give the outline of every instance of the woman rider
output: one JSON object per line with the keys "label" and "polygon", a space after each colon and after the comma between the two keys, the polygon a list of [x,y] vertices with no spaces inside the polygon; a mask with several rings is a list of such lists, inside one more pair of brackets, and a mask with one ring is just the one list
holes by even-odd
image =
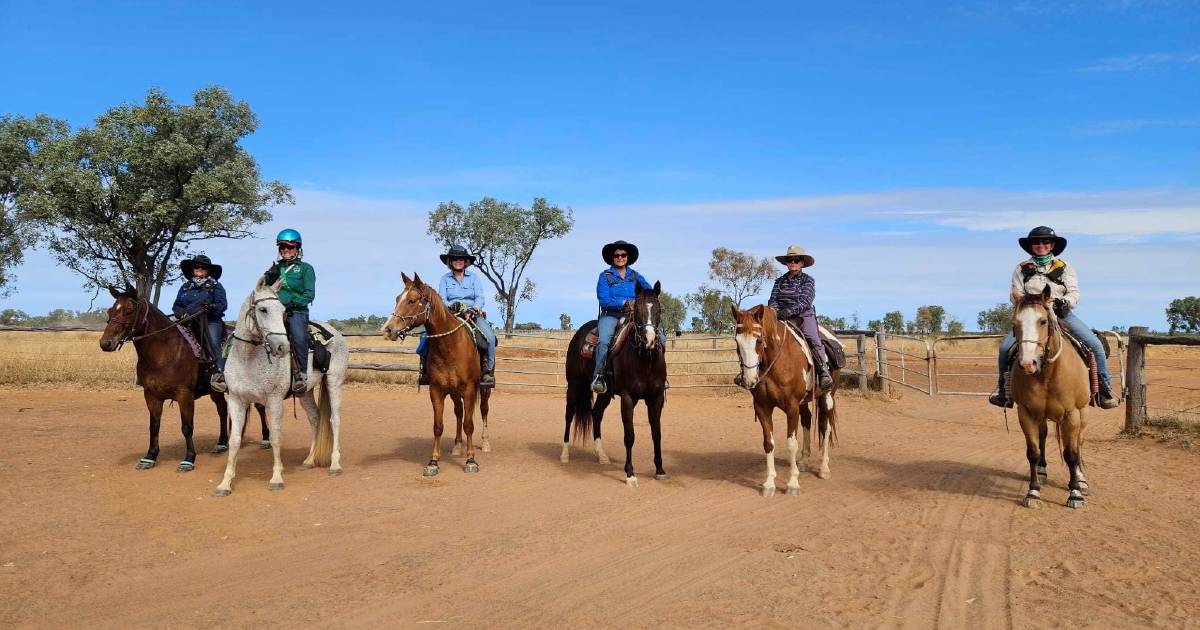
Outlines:
{"label": "woman rider", "polygon": [[[1099,406],[1108,410],[1120,404],[1113,394],[1104,346],[1088,325],[1073,312],[1081,298],[1075,268],[1057,257],[1065,250],[1067,239],[1057,235],[1051,227],[1039,226],[1030,231],[1027,237],[1018,239],[1020,245],[1031,257],[1019,263],[1012,276],[1012,295],[1017,296],[1029,294],[1041,294],[1046,286],[1050,286],[1056,312],[1063,327],[1088,347],[1095,356],[1100,377],[1101,390],[1098,397]],[[1014,332],[1010,331],[1001,344],[999,358],[999,378],[997,390],[989,399],[992,404],[1003,407],[1013,405],[1006,392],[1005,382],[1009,372],[1009,353],[1016,340]]]}
{"label": "woman rider", "polygon": [[591,390],[596,393],[607,393],[607,387],[603,371],[608,358],[608,350],[619,320],[626,305],[632,303],[636,296],[636,287],[640,286],[644,289],[652,289],[650,283],[639,273],[631,268],[638,258],[638,248],[633,244],[619,240],[602,247],[602,258],[610,267],[600,273],[596,290],[600,309],[597,326],[598,340],[595,352],[595,366]]}
{"label": "woman rider", "polygon": [[804,249],[796,245],[791,245],[784,256],[776,256],[776,260],[785,265],[789,271],[775,280],[768,303],[770,307],[775,308],[780,321],[791,321],[796,324],[803,334],[814,354],[819,390],[829,390],[832,384],[827,355],[818,328],[815,309],[813,305],[815,298],[815,281],[812,276],[803,272],[804,267],[810,267],[816,262],[813,257],[806,254]]}
{"label": "woman rider", "polygon": [[279,232],[276,241],[280,258],[263,274],[268,285],[282,279],[279,297],[286,310],[286,327],[291,339],[292,352],[299,368],[294,375],[291,388],[294,393],[300,393],[306,390],[309,353],[308,337],[309,307],[315,297],[315,272],[311,264],[303,261],[302,239],[299,232],[290,228]]}
{"label": "woman rider", "polygon": [[225,289],[219,282],[222,272],[222,267],[211,263],[210,258],[204,255],[198,255],[190,259],[182,261],[181,266],[185,281],[181,287],[172,307],[172,311],[177,319],[198,313],[207,308],[207,313],[199,319],[198,325],[203,331],[202,339],[213,362],[214,373],[210,376],[210,386],[216,392],[226,392],[226,386],[223,372],[225,360],[222,354],[222,345],[225,333],[223,317],[227,308],[227,299]]}
{"label": "woman rider", "polygon": [[[481,358],[480,387],[495,387],[494,377],[496,336],[493,327],[485,317],[484,308],[486,303],[483,283],[480,275],[469,271],[468,266],[473,265],[476,259],[463,246],[453,245],[447,253],[439,256],[442,263],[448,266],[449,270],[441,279],[439,286],[439,294],[448,307],[457,314],[462,312],[472,319],[489,342],[487,356]],[[421,371],[419,377],[419,384],[428,384],[428,377],[426,371],[426,361],[428,353],[428,341],[426,335],[422,334],[417,350],[421,358]]]}

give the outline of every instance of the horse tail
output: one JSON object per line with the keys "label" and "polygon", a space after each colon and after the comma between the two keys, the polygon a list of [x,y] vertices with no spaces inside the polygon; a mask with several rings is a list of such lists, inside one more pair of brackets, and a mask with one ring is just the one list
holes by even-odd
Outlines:
{"label": "horse tail", "polygon": [[320,391],[318,397],[318,417],[316,433],[313,449],[314,459],[314,465],[321,467],[327,467],[331,465],[333,445],[332,425],[331,424],[332,410],[330,398],[328,378],[322,377]]}
{"label": "horse tail", "polygon": [[592,416],[591,409],[593,396],[589,385],[576,382],[568,385],[568,401],[572,408],[574,429],[574,439],[577,443],[586,441],[592,434]]}

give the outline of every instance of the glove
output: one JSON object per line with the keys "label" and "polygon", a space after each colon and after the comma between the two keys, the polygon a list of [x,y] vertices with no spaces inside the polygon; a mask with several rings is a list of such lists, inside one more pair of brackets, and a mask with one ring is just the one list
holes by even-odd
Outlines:
{"label": "glove", "polygon": [[466,314],[468,309],[465,304],[461,301],[455,301],[451,308],[452,312],[457,315],[462,315]]}
{"label": "glove", "polygon": [[1057,313],[1064,313],[1068,311],[1070,307],[1066,299],[1062,298],[1054,298],[1054,307]]}
{"label": "glove", "polygon": [[280,274],[280,263],[277,261],[262,275],[267,284],[273,284],[279,280]]}

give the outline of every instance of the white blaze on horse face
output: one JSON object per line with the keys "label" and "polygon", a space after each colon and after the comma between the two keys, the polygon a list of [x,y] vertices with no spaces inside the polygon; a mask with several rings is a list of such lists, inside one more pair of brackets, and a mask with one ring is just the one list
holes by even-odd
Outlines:
{"label": "white blaze on horse face", "polygon": [[1019,345],[1018,358],[1020,366],[1028,374],[1035,374],[1042,358],[1038,353],[1039,329],[1039,321],[1040,317],[1036,309],[1028,307],[1020,310],[1016,316],[1020,336],[1018,340]]}
{"label": "white blaze on horse face", "polygon": [[652,315],[653,309],[653,304],[648,302],[646,305],[646,320],[645,333],[648,346],[652,347],[654,345],[656,332],[653,325],[653,319]]}
{"label": "white blaze on horse face", "polygon": [[759,363],[760,359],[757,353],[758,336],[750,333],[740,333],[735,335],[735,339],[742,369],[743,382],[749,387],[756,385],[759,377]]}

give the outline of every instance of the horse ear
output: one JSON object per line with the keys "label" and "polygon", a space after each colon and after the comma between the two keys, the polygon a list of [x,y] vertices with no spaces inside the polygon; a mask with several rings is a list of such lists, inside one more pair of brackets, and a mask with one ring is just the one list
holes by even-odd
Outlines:
{"label": "horse ear", "polygon": [[267,285],[265,276],[260,276],[255,286],[255,291],[263,290]]}
{"label": "horse ear", "polygon": [[410,286],[412,284],[412,280],[408,277],[406,273],[402,272],[402,279],[406,287]]}
{"label": "horse ear", "polygon": [[764,319],[765,314],[766,310],[761,304],[752,309],[752,314],[755,320],[761,323]]}
{"label": "horse ear", "polygon": [[640,297],[645,291],[640,284],[636,284],[635,287],[635,297]]}
{"label": "horse ear", "polygon": [[731,303],[730,306],[732,315],[735,321],[739,318],[741,312],[737,305],[738,304]]}
{"label": "horse ear", "polygon": [[414,286],[421,287],[425,285],[420,278],[418,273],[414,272],[414,275],[412,283]]}
{"label": "horse ear", "polygon": [[119,299],[122,295],[115,287],[110,285],[108,289],[110,293],[114,299]]}
{"label": "horse ear", "polygon": [[660,281],[656,281],[654,286],[653,288],[653,292],[655,296],[659,296],[661,293],[661,283]]}

